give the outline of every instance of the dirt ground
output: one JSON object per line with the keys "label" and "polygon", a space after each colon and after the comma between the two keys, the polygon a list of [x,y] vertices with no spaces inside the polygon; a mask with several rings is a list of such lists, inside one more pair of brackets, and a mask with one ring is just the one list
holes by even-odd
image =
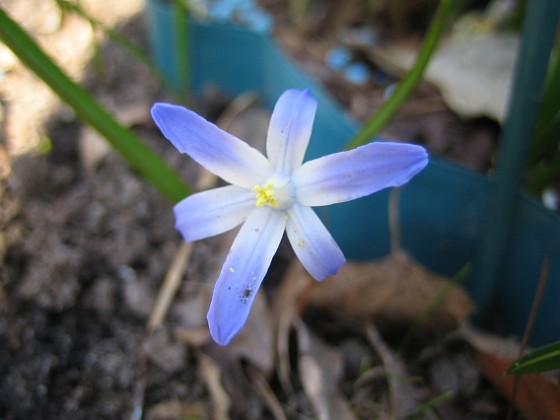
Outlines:
{"label": "dirt ground", "polygon": [[[153,332],[146,327],[162,284],[177,256],[186,253],[174,225],[172,205],[133,171],[62,104],[1,45],[0,192],[0,419],[95,419],[136,418],[162,419],[189,418],[329,418],[320,413],[326,407],[339,418],[398,418],[404,411],[441,397],[442,402],[415,411],[416,418],[477,419],[505,418],[509,405],[480,370],[472,343],[446,325],[427,335],[413,334],[400,355],[393,351],[408,328],[398,324],[392,334],[380,325],[387,346],[367,319],[379,313],[333,315],[328,306],[318,309],[303,303],[300,298],[307,282],[287,268],[292,259],[289,248],[282,246],[267,279],[266,295],[253,308],[261,319],[251,319],[239,344],[223,349],[210,342],[204,320],[215,272],[220,267],[230,236],[199,242],[193,248],[182,284],[163,323]],[[153,102],[167,98],[159,83],[144,66],[75,15],[62,18],[47,0],[0,0],[0,5],[37,37],[73,77],[82,81],[117,117],[156,150],[193,185],[199,177],[199,168],[171,147],[155,128],[148,113]],[[414,102],[437,97],[435,89],[425,85],[404,111],[404,116],[390,128],[395,135],[413,133],[413,139],[446,156],[456,157],[463,164],[483,171],[488,168],[495,145],[497,126],[488,120],[464,124],[440,104],[421,119],[414,113]],[[145,46],[144,30],[139,0],[81,2],[94,16]],[[258,137],[267,124],[268,112],[251,106],[232,128],[243,136]],[[284,329],[283,341],[275,347],[270,325],[280,324],[287,309],[293,310],[293,328]],[[232,98],[208,97],[204,107],[216,119]],[[453,329],[472,310],[463,295],[455,297],[465,311],[453,315]],[[325,83],[334,91],[345,88],[327,73]],[[394,382],[382,367],[401,373],[407,380]],[[283,311],[278,311],[273,299],[286,303]],[[405,257],[397,256],[399,267],[409,264]],[[436,279],[434,289],[435,294],[444,280]],[[450,126],[453,135],[442,138]],[[473,147],[466,152],[467,137]],[[310,381],[314,371],[320,380]]]}

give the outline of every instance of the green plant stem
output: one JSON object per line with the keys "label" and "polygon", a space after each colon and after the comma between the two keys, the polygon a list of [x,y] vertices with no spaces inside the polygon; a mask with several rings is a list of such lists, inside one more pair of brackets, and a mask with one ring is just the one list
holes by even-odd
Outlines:
{"label": "green plant stem", "polygon": [[560,0],[541,0],[528,7],[515,69],[511,99],[501,137],[495,172],[493,176],[494,185],[490,197],[488,214],[486,218],[484,234],[479,248],[473,277],[476,281],[472,289],[482,310],[487,309],[499,287],[507,287],[507,283],[500,285],[498,281],[509,256],[519,201],[519,187],[525,171],[527,155],[542,94],[548,63],[555,38],[560,10]]}
{"label": "green plant stem", "polygon": [[22,62],[40,78],[64,101],[72,107],[78,117],[98,131],[125,159],[130,165],[154,185],[166,198],[175,203],[190,194],[190,188],[182,182],[177,173],[173,170],[140,139],[116,121],[102,105],[98,103],[89,92],[69,78],[43,51],[27,33],[0,8],[0,40],[8,46]]}
{"label": "green plant stem", "polygon": [[351,149],[361,145],[369,141],[376,135],[389,123],[412,93],[422,79],[425,70],[429,63],[443,33],[447,19],[453,3],[451,0],[441,0],[430,25],[423,44],[419,52],[415,63],[408,73],[401,81],[393,93],[364,125],[356,135],[344,148]]}

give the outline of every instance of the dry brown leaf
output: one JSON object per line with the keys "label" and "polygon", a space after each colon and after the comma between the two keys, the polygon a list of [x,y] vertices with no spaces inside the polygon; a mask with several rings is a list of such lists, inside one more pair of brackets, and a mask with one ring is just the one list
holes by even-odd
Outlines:
{"label": "dry brown leaf", "polygon": [[311,334],[303,322],[297,322],[297,330],[300,354],[298,364],[300,377],[306,394],[311,402],[318,419],[323,420],[333,420],[342,419],[351,420],[355,418],[346,399],[339,391],[338,385],[343,373],[343,359],[341,353],[336,349],[329,346]]}
{"label": "dry brown leaf", "polygon": [[[517,36],[504,34],[490,34],[468,35],[456,34],[442,44],[430,62],[424,77],[428,81],[438,86],[447,104],[456,112],[465,117],[487,116],[500,121],[504,119],[518,42]],[[368,52],[372,60],[391,72],[402,74],[409,70],[415,60],[416,48],[395,44],[374,45]]]}
{"label": "dry brown leaf", "polygon": [[489,353],[505,358],[512,359],[517,359],[520,350],[520,346],[518,342],[512,339],[505,338],[501,336],[480,330],[470,325],[465,324],[457,331],[460,337],[478,351]]}
{"label": "dry brown leaf", "polygon": [[[448,283],[447,278],[428,271],[414,261],[404,251],[396,251],[379,261],[362,263],[352,262],[345,264],[336,275],[314,284],[310,292],[310,301],[311,305],[362,319],[372,319],[379,324],[383,322],[408,324],[415,320],[438,295]],[[424,326],[431,328],[453,328],[462,323],[473,311],[474,305],[464,290],[458,287],[451,289],[426,320]]]}
{"label": "dry brown leaf", "polygon": [[519,411],[529,420],[556,420],[560,419],[560,385],[549,381],[543,376],[539,374],[531,374],[519,376],[505,376],[505,372],[514,360],[482,351],[476,351],[475,358],[484,376],[508,399],[512,399],[514,387],[516,388],[515,395],[512,402]]}
{"label": "dry brown leaf", "polygon": [[[505,398],[510,399],[517,409],[528,419],[560,419],[560,384],[549,381],[541,374],[520,375],[516,377],[515,375],[508,376],[504,375],[512,362],[518,358],[520,345],[515,341],[493,334],[481,331],[465,324],[458,332],[460,336],[474,348],[476,361],[482,374],[503,394]],[[515,396],[512,401],[513,387],[516,386]],[[518,382],[514,385],[516,378]]]}

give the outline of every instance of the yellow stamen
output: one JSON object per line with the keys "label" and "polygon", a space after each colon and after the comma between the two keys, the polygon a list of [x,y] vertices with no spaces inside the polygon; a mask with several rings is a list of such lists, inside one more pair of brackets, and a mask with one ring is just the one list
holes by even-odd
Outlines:
{"label": "yellow stamen", "polygon": [[257,207],[261,207],[265,205],[270,205],[274,207],[278,205],[278,201],[275,197],[272,183],[269,183],[263,186],[257,185],[252,188],[252,191],[256,192],[256,203],[255,203]]}

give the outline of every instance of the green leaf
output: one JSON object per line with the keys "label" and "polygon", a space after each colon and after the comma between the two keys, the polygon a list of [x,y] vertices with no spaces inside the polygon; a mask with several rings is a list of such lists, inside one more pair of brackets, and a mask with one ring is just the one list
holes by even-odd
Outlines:
{"label": "green leaf", "polygon": [[530,352],[513,362],[505,374],[523,374],[543,372],[560,369],[560,341],[541,347]]}
{"label": "green leaf", "polygon": [[16,56],[32,71],[40,78],[64,101],[71,106],[80,119],[91,126],[107,139],[114,149],[120,153],[130,165],[155,186],[166,198],[175,203],[190,194],[190,189],[180,178],[176,172],[172,169],[146,144],[129,130],[116,121],[112,116],[89,92],[69,78],[64,71],[51,60],[27,33],[0,8],[0,40],[13,51]]}

